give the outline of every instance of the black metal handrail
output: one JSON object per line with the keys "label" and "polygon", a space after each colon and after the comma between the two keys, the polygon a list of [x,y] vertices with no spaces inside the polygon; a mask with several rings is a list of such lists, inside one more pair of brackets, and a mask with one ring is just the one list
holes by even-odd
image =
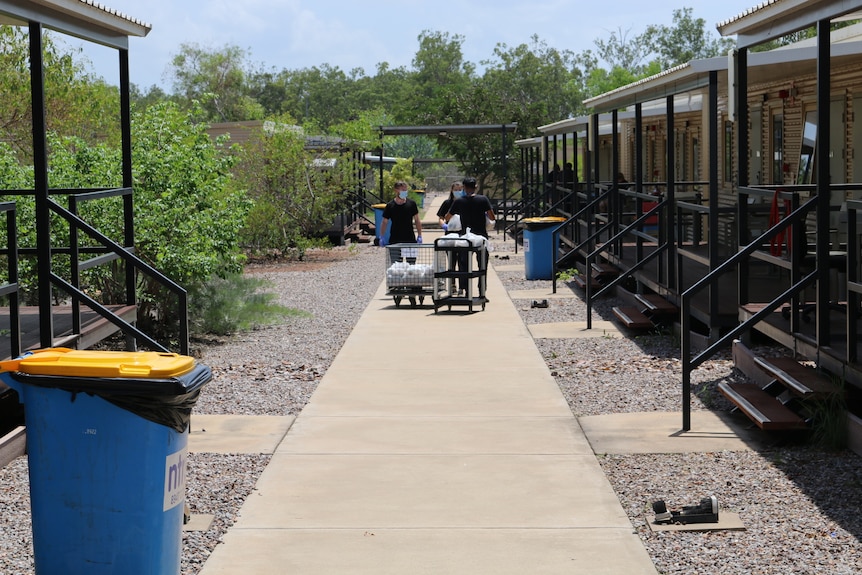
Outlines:
{"label": "black metal handrail", "polygon": [[855,364],[858,360],[858,329],[860,321],[859,314],[850,312],[850,310],[858,310],[862,299],[862,282],[860,277],[858,265],[860,253],[860,243],[857,216],[862,210],[862,200],[847,200],[847,267],[846,271],[847,275],[846,283],[847,287],[847,361]]}
{"label": "black metal handrail", "polygon": [[542,206],[540,205],[549,199],[547,195],[534,195],[529,199],[525,198],[522,189],[522,197],[513,209],[517,215],[511,224],[504,229],[504,234],[508,233],[515,241],[515,253],[518,253],[518,237],[523,226],[523,220],[529,217],[534,217],[537,213],[539,217],[557,213],[559,207],[570,201],[574,192],[570,192],[555,202]]}
{"label": "black metal handrail", "polygon": [[[648,241],[657,241],[654,237],[650,236],[642,231],[642,226],[651,216],[658,216],[667,204],[667,200],[653,198],[658,201],[654,207],[643,213],[632,222],[626,225],[617,233],[610,237],[600,246],[593,248],[596,243],[596,239],[613,226],[610,222],[598,227],[571,251],[590,250],[585,257],[587,274],[589,272],[593,260],[606,250],[606,245],[616,242],[627,236],[633,235]],[[644,263],[640,261],[632,268],[623,271],[618,278],[608,284],[595,294],[588,294],[587,303],[589,309],[591,296],[596,297],[602,294],[609,288],[616,285],[633,274],[661,253],[660,249],[652,253]],[[611,191],[608,190],[598,196],[574,214],[556,230],[556,234],[568,224],[579,220],[600,202],[604,200]],[[554,262],[552,286],[553,293],[556,293],[556,273],[560,259]]]}
{"label": "black metal handrail", "polygon": [[[803,277],[797,282],[792,282],[790,287],[749,318],[732,329],[695,356],[691,357],[692,350],[690,338],[692,301],[695,294],[707,287],[713,287],[720,276],[731,271],[734,267],[750,258],[768,242],[790,227],[801,224],[810,211],[817,207],[817,197],[812,197],[744,247],[681,294],[680,318],[681,324],[681,345],[683,412],[682,430],[687,432],[691,427],[691,374],[693,370],[742,333],[748,330],[775,311],[781,305],[789,301],[815,281],[818,276],[822,262],[816,262],[814,271]],[[790,329],[794,328],[793,318]]]}
{"label": "black metal handrail", "polygon": [[[142,332],[135,326],[118,317],[107,308],[98,303],[80,289],[79,274],[82,266],[87,266],[89,262],[79,263],[78,250],[78,230],[83,231],[94,240],[101,243],[112,256],[106,260],[119,258],[125,261],[127,273],[127,303],[131,305],[136,303],[134,288],[135,279],[138,273],[143,273],[169,291],[177,298],[178,308],[178,334],[180,353],[189,354],[188,299],[188,294],[185,289],[134,254],[134,246],[124,246],[116,242],[99,231],[84,220],[73,211],[78,202],[117,196],[131,199],[132,188],[118,188],[116,189],[70,195],[70,210],[49,198],[48,205],[51,210],[68,222],[70,229],[72,282],[68,282],[52,273],[51,282],[72,297],[73,306],[79,306],[83,302],[101,316],[115,325],[128,337],[145,341],[148,345],[165,352],[171,351],[167,347]],[[129,228],[130,222],[126,221],[125,226],[128,241]],[[127,210],[128,218],[132,210]]]}
{"label": "black metal handrail", "polygon": [[8,357],[13,358],[19,356],[22,350],[20,322],[20,290],[18,272],[18,257],[16,207],[15,202],[1,202],[0,210],[6,214],[6,234],[7,246],[5,253],[7,260],[7,281],[0,286],[0,296],[8,296],[9,306],[9,326],[10,348]]}

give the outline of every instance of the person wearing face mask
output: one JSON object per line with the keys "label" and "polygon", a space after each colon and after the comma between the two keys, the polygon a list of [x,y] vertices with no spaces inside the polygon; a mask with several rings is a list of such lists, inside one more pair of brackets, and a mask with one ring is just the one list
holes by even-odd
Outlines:
{"label": "person wearing face mask", "polygon": [[[422,235],[421,221],[417,204],[412,200],[408,198],[408,186],[406,182],[400,181],[394,185],[395,198],[386,204],[382,216],[380,239],[380,246],[384,247],[388,244],[405,243],[422,243]],[[388,241],[384,239],[388,228],[390,232]],[[414,236],[414,223],[416,232]]]}
{"label": "person wearing face mask", "polygon": [[461,222],[461,236],[469,228],[472,233],[488,238],[486,226],[486,218],[491,221],[496,219],[489,199],[485,196],[477,193],[477,183],[475,178],[467,177],[462,182],[466,195],[454,201],[445,217],[447,223],[453,215],[459,214]]}
{"label": "person wearing face mask", "polygon": [[445,217],[456,198],[463,197],[465,194],[462,183],[459,181],[451,183],[450,190],[450,194],[448,199],[444,200],[436,214],[439,222],[444,233],[448,232],[448,224]]}
{"label": "person wearing face mask", "polygon": [[[485,196],[477,193],[477,183],[475,177],[465,177],[462,182],[465,193],[464,197],[456,198],[445,217],[446,223],[450,221],[451,217],[458,213],[461,223],[460,235],[465,235],[469,228],[472,233],[488,238],[486,218],[491,221],[495,221],[495,215],[489,199]],[[480,269],[485,269],[487,265],[487,251],[477,252],[477,258],[481,258],[479,265]],[[465,261],[469,255],[465,253],[460,262],[462,269],[466,269],[469,262]]]}
{"label": "person wearing face mask", "polygon": [[[437,213],[438,218],[442,229],[444,233],[448,233],[448,225],[446,217],[452,204],[457,199],[465,196],[465,192],[463,189],[463,185],[459,180],[451,184],[449,198],[444,201]],[[458,254],[458,258],[455,263],[455,269],[458,271],[467,271],[466,253],[463,254]],[[458,278],[459,290],[461,292],[466,291],[466,284],[468,280],[464,278]]]}

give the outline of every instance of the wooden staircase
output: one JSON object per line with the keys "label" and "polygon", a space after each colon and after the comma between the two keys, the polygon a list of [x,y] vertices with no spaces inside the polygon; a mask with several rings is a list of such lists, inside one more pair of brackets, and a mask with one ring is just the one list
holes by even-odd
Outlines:
{"label": "wooden staircase", "polygon": [[642,330],[653,329],[668,319],[679,315],[679,308],[658,294],[635,294],[637,306],[617,306],[613,308],[614,315],[625,327],[635,330]]}
{"label": "wooden staircase", "polygon": [[611,264],[600,262],[593,262],[591,265],[591,274],[586,274],[581,263],[576,266],[580,273],[574,277],[573,282],[582,289],[586,289],[587,281],[591,282],[590,289],[601,289],[610,280],[618,276],[620,270]]}
{"label": "wooden staircase", "polygon": [[765,358],[757,356],[738,340],[733,343],[732,351],[735,367],[748,377],[753,383],[720,382],[718,388],[722,394],[761,429],[767,431],[804,430],[810,428],[810,417],[807,413],[806,402],[821,401],[840,391],[828,376],[789,357]]}
{"label": "wooden staircase", "polygon": [[359,243],[369,243],[373,241],[376,235],[376,228],[373,222],[370,222],[364,219],[358,219],[346,226],[343,231],[343,235],[346,240],[350,240]]}

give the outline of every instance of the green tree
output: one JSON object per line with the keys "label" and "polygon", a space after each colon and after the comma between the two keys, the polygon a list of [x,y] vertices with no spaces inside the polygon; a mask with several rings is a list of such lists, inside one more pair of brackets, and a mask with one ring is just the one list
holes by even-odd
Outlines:
{"label": "green tree", "polygon": [[627,71],[635,77],[642,73],[642,63],[648,54],[650,47],[646,35],[640,35],[633,38],[629,37],[629,31],[620,29],[616,32],[611,32],[606,40],[601,38],[594,40],[598,53],[598,57],[612,69],[616,68]]}
{"label": "green tree", "polygon": [[[162,103],[135,114],[132,125],[133,137],[135,248],[136,255],[184,287],[191,288],[204,283],[213,276],[226,276],[241,270],[244,259],[238,247],[238,232],[250,205],[244,194],[233,186],[230,171],[233,158],[210,139],[203,124],[192,114],[182,111],[173,103]],[[121,161],[119,148],[101,144],[91,145],[74,136],[61,137],[51,132],[49,136],[49,186],[56,189],[112,188],[121,185]],[[108,198],[82,204],[78,210],[82,218],[113,240],[122,243],[123,215],[121,198]],[[87,270],[81,286],[104,303],[118,303],[123,300],[124,282],[119,262]],[[140,319],[143,326],[158,318],[170,317],[170,299],[160,292],[159,285],[139,276]],[[32,169],[21,167],[8,145],[0,145],[0,183],[6,190],[32,187]],[[33,196],[4,197],[16,202],[19,246],[36,247]],[[20,270],[22,291],[26,301],[35,303],[35,261],[22,257]],[[68,245],[68,225],[56,215],[52,219],[51,244],[58,247]],[[55,273],[65,277],[69,268],[68,257],[57,254],[52,263]],[[63,204],[64,198],[59,193],[55,198]],[[83,237],[81,245],[93,245]]]}
{"label": "green tree", "polygon": [[294,120],[287,115],[274,120],[275,130],[256,130],[242,149],[236,172],[238,180],[256,202],[242,232],[243,241],[247,246],[259,251],[275,250],[286,253],[296,249],[302,257],[308,239],[317,236],[331,225],[341,206],[344,191],[355,187],[355,168],[349,155],[338,149],[307,151],[305,136],[296,131],[277,127],[292,125]]}
{"label": "green tree", "polygon": [[706,29],[706,21],[702,18],[693,18],[693,8],[681,8],[673,11],[673,26],[655,25],[648,26],[641,38],[644,46],[657,56],[662,71],[697,59],[707,58],[726,54],[735,44],[732,39],[713,37]]}
{"label": "green tree", "polygon": [[413,158],[398,158],[390,169],[383,172],[384,192],[384,200],[387,201],[393,199],[393,192],[395,183],[399,181],[403,181],[407,183],[410,188],[415,189],[424,187],[424,181],[413,173]]}
{"label": "green tree", "polygon": [[172,100],[172,96],[165,92],[162,88],[157,85],[150,86],[146,91],[142,91],[137,85],[132,84],[130,88],[130,99],[133,105],[139,108],[144,108],[159,103]]}
{"label": "green tree", "polygon": [[172,61],[173,86],[176,93],[182,96],[186,102],[200,102],[206,114],[206,120],[210,122],[243,121],[263,118],[263,108],[249,93],[248,79],[250,75],[250,66],[247,51],[235,46],[227,45],[219,50],[208,50],[195,43],[183,43]]}
{"label": "green tree", "polygon": [[537,37],[533,36],[531,45],[523,44],[511,49],[504,44],[498,44],[494,52],[495,59],[484,62],[486,68],[483,76],[462,89],[441,93],[435,112],[428,123],[449,124],[506,124],[514,122],[518,124],[517,132],[508,135],[506,153],[509,161],[507,166],[502,161],[502,139],[500,133],[465,135],[453,135],[437,142],[463,165],[466,172],[476,177],[488,193],[501,184],[504,172],[510,175],[517,173],[513,140],[534,135],[538,126],[575,115],[581,111],[583,78],[575,55],[569,51],[561,51],[551,48]]}
{"label": "green tree", "polygon": [[[441,136],[438,140],[438,145],[449,152],[463,168],[464,173],[476,177],[484,194],[488,194],[487,185],[496,176],[502,175],[503,165],[501,161],[502,147],[502,139],[499,133],[491,134],[456,134]],[[504,122],[500,113],[504,105],[501,95],[482,82],[477,82],[464,91],[449,94],[441,102],[439,109],[440,124],[499,124]],[[508,153],[511,157],[515,135],[510,133]],[[511,162],[509,169],[514,170],[514,159],[510,158]]]}
{"label": "green tree", "polygon": [[412,75],[407,96],[412,102],[410,109],[414,111],[415,117],[420,118],[431,115],[436,104],[442,94],[466,89],[474,75],[475,66],[464,60],[461,47],[464,37],[456,34],[450,37],[448,33],[424,30],[418,37],[419,47],[412,62],[415,71]]}
{"label": "green tree", "polygon": [[[53,34],[46,32],[43,36],[44,79],[46,103],[46,122],[49,129],[66,135],[79,137],[90,143],[100,142],[115,143],[119,142],[119,122],[120,114],[118,90],[87,74],[81,57],[55,41]],[[32,161],[32,124],[29,55],[29,34],[25,28],[13,26],[0,26],[0,126],[4,141],[8,142],[24,161]]]}
{"label": "green tree", "polygon": [[194,112],[184,112],[174,103],[161,103],[138,113],[133,124],[133,159],[136,199],[136,244],[141,257],[183,286],[214,276],[240,271],[244,260],[238,248],[237,233],[250,206],[243,190],[235,185],[231,173],[235,160],[223,147],[223,140],[213,141],[207,133],[207,127]]}

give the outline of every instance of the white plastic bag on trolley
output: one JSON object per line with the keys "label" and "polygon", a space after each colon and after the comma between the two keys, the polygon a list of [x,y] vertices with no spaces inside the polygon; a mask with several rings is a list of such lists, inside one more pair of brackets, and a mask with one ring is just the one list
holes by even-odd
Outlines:
{"label": "white plastic bag on trolley", "polygon": [[461,236],[469,242],[471,246],[475,247],[479,247],[487,244],[487,239],[483,236],[476,234],[472,233],[471,228],[468,227],[464,236]]}
{"label": "white plastic bag on trolley", "polygon": [[448,231],[452,232],[459,231],[462,229],[461,219],[459,214],[453,214],[447,223],[447,227]]}
{"label": "white plastic bag on trolley", "polygon": [[456,232],[448,233],[437,240],[437,244],[442,247],[468,247],[470,246],[469,242]]}

